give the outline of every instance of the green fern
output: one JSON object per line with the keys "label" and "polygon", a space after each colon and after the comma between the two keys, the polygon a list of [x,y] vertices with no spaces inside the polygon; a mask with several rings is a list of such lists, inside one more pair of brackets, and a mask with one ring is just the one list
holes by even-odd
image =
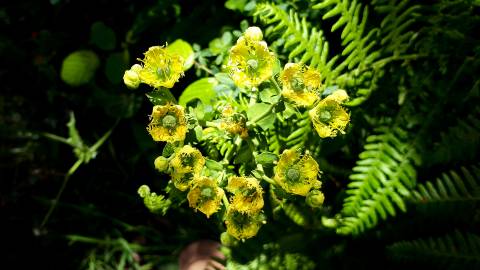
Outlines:
{"label": "green fern", "polygon": [[426,262],[430,267],[434,265],[442,269],[480,269],[480,236],[474,234],[457,232],[453,234],[438,238],[432,238],[425,240],[421,239],[412,241],[405,241],[394,244],[388,247],[388,251],[391,253],[392,257],[398,260],[405,261]]}
{"label": "green fern", "polygon": [[387,4],[386,1],[378,0],[376,1],[372,1],[375,11],[380,14],[386,14],[380,25],[380,35],[382,38],[379,44],[382,46],[382,50],[390,53],[394,56],[398,56],[406,52],[417,38],[417,32],[412,29],[412,25],[416,22],[415,18],[419,16],[419,12],[423,6],[417,4],[412,5],[410,0],[389,0]]}
{"label": "green fern", "polygon": [[447,215],[450,219],[452,214],[458,215],[463,214],[473,215],[472,211],[466,211],[468,208],[474,211],[480,206],[480,168],[477,166],[472,166],[469,168],[461,167],[461,174],[454,171],[444,174],[434,182],[427,182],[424,184],[419,184],[417,188],[412,194],[411,201],[416,204],[425,208],[436,216],[443,215]]}
{"label": "green fern", "polygon": [[300,19],[298,14],[291,9],[288,13],[281,8],[273,4],[259,4],[254,15],[266,24],[270,26],[266,31],[267,36],[281,33],[279,38],[284,39],[283,50],[288,53],[288,60],[293,61],[297,60],[316,68],[321,72],[324,85],[329,85],[335,76],[331,71],[338,57],[337,55],[328,61],[329,45],[323,36],[323,32],[310,25],[305,18]]}
{"label": "green fern", "polygon": [[378,215],[384,220],[389,216],[396,216],[396,207],[405,213],[406,209],[404,198],[411,196],[410,189],[414,188],[416,181],[416,171],[413,165],[416,156],[415,149],[404,141],[406,135],[404,131],[398,128],[383,128],[378,131],[382,132],[378,135],[372,135],[367,138],[367,143],[365,146],[365,151],[360,154],[356,165],[353,169],[353,173],[349,178],[353,181],[348,184],[342,214],[344,217],[341,225],[337,232],[343,234],[357,234],[365,230],[374,226],[378,223]]}
{"label": "green fern", "polygon": [[368,7],[363,6],[355,0],[353,1],[327,0],[313,6],[314,9],[329,9],[321,19],[325,20],[336,16],[340,16],[331,29],[332,32],[339,30],[343,25],[343,30],[341,34],[342,44],[344,48],[341,55],[347,58],[342,63],[335,68],[334,75],[340,75],[346,66],[350,70],[356,68],[360,69],[370,64],[381,55],[378,51],[371,52],[372,48],[377,44],[375,38],[379,31],[377,28],[372,29],[364,36],[368,15]]}
{"label": "green fern", "polygon": [[454,126],[450,127],[446,132],[441,133],[441,140],[433,146],[434,151],[428,152],[426,154],[428,163],[427,165],[447,163],[453,160],[456,161],[465,161],[474,159],[478,154],[478,150],[480,146],[480,109],[478,108],[465,119],[457,119],[458,123]]}

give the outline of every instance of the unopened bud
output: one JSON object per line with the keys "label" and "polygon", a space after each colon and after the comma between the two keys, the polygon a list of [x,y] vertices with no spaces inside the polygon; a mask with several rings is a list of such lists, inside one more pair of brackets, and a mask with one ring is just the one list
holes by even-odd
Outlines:
{"label": "unopened bud", "polygon": [[132,67],[132,68],[126,71],[125,72],[123,78],[124,82],[126,86],[132,89],[134,89],[138,88],[141,82],[138,73],[142,68],[140,65],[136,64]]}
{"label": "unopened bud", "polygon": [[168,159],[162,156],[160,156],[155,159],[154,164],[155,168],[160,172],[166,171],[168,169],[169,163]]}
{"label": "unopened bud", "polygon": [[260,41],[263,39],[263,35],[261,29],[257,27],[251,27],[247,28],[244,35],[246,39],[256,41]]}
{"label": "unopened bud", "polygon": [[323,193],[319,190],[314,189],[309,192],[306,197],[306,203],[310,206],[314,208],[322,206],[325,198]]}

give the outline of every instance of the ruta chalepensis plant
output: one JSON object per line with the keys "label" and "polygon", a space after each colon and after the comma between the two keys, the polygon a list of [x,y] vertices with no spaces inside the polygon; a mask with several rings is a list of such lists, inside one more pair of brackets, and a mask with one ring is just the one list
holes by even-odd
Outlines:
{"label": "ruta chalepensis plant", "polygon": [[[184,57],[166,47],[157,46],[149,48],[141,62],[125,72],[124,81],[129,88],[137,88],[142,82],[154,88],[150,96],[162,96],[167,98],[155,100],[147,130],[154,141],[165,142],[163,153],[155,161],[155,169],[170,176],[166,192],[177,199],[151,192],[148,186],[140,186],[139,193],[150,210],[165,213],[174,201],[181,202],[188,201],[188,206],[208,217],[216,215],[223,221],[228,235],[240,240],[254,237],[268,220],[264,207],[273,195],[278,209],[300,199],[306,200],[308,207],[320,207],[324,197],[321,188],[321,169],[308,148],[301,145],[278,147],[272,150],[269,138],[279,124],[296,119],[293,115],[303,115],[303,121],[312,126],[311,133],[319,140],[344,134],[350,120],[349,112],[343,105],[348,99],[347,92],[339,89],[324,95],[321,90],[321,74],[316,70],[302,63],[286,63],[282,70],[279,60],[264,41],[261,29],[257,27],[249,27],[238,39],[235,45],[230,48],[224,67],[225,73],[218,74],[207,82],[216,94],[211,98],[183,98],[190,93],[188,89],[182,94],[178,103],[169,91],[183,74]],[[219,78],[229,83],[235,91],[222,93],[216,88]],[[311,193],[323,199],[312,199]]]}
{"label": "ruta chalepensis plant", "polygon": [[[144,83],[155,89],[146,94],[154,106],[147,129],[154,141],[162,142],[163,151],[155,161],[155,168],[169,178],[163,195],[152,194],[146,185],[138,190],[149,210],[165,213],[171,207],[184,203],[218,224],[224,246],[235,247],[257,241],[265,248],[250,262],[259,264],[247,269],[262,269],[257,265],[279,269],[314,269],[307,259],[302,268],[282,268],[282,264],[300,257],[277,245],[277,241],[286,246],[301,243],[316,247],[307,253],[322,257],[349,256],[346,238],[377,236],[386,237],[402,218],[418,222],[421,209],[449,204],[453,207],[465,207],[465,201],[478,206],[478,167],[462,168],[462,175],[453,172],[460,166],[469,166],[477,157],[480,136],[478,98],[480,62],[478,58],[480,39],[471,35],[480,22],[473,14],[478,5],[465,1],[440,1],[434,4],[424,4],[406,0],[372,1],[317,0],[311,1],[280,1],[256,3],[255,9],[245,8],[244,12],[253,17],[258,26],[249,27],[242,22],[242,31],[225,32],[222,38],[224,50],[219,49],[220,39],[213,40],[208,49],[201,50],[197,45],[188,54],[178,46],[152,47],[145,54],[145,58],[125,73],[125,84],[132,89]],[[170,90],[190,66],[207,76],[194,82],[174,97]],[[395,243],[389,248],[413,256],[408,249],[427,250],[422,240]],[[454,171],[433,184],[425,181],[426,175],[441,175],[445,166]],[[468,207],[468,221],[478,225],[479,211]],[[464,51],[453,54],[451,44],[462,44]],[[476,247],[459,249],[454,255],[466,250],[470,255],[480,250]],[[442,245],[449,237],[429,246],[445,251]],[[269,266],[265,266],[265,256],[277,259]],[[467,234],[457,233],[459,247]],[[403,239],[396,235],[384,241],[398,242]],[[230,269],[237,269],[233,262]],[[449,24],[452,18],[457,24]]]}

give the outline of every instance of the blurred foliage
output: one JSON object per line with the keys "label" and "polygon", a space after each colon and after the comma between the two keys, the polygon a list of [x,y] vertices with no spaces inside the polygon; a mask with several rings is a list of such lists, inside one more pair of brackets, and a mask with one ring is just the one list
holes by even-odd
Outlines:
{"label": "blurred foliage", "polygon": [[[264,28],[267,42],[282,63],[302,60],[322,71],[325,95],[340,87],[352,92],[351,123],[347,135],[319,142],[309,136],[311,127],[287,105],[288,122],[269,139],[274,143],[262,153],[235,156],[235,166],[247,160],[260,164],[267,173],[278,158],[275,154],[283,144],[294,145],[301,141],[314,155],[324,173],[322,177],[325,202],[321,208],[309,208],[303,200],[292,198],[287,204],[267,210],[274,222],[265,224],[256,238],[224,246],[228,269],[289,269],[412,268],[464,269],[478,265],[480,216],[478,194],[478,159],[480,135],[479,108],[480,41],[477,34],[480,27],[480,1],[455,0],[429,1],[387,0],[363,1],[236,0],[108,1],[51,0],[47,1],[8,1],[0,7],[0,54],[5,64],[0,70],[2,89],[0,96],[0,211],[3,225],[0,235],[5,247],[3,265],[7,268],[26,268],[33,260],[37,267],[55,269],[175,269],[181,249],[194,240],[206,238],[220,241],[223,221],[214,217],[207,221],[202,214],[172,204],[166,216],[163,203],[158,215],[152,215],[136,192],[140,185],[147,184],[154,190],[172,189],[165,174],[155,173],[154,160],[162,150],[168,153],[168,145],[153,143],[145,129],[153,105],[176,99],[182,105],[190,104],[197,121],[204,123],[213,119],[212,97],[221,95],[234,96],[239,90],[223,69],[231,47],[250,25]],[[152,92],[144,85],[134,92],[121,84],[124,71],[152,45],[167,45],[172,52],[186,52],[185,75],[171,92]],[[76,153],[41,134],[66,134],[70,112],[76,113],[78,131],[86,141],[93,142],[116,124],[109,138],[93,154],[81,139],[75,143]],[[83,154],[96,158],[75,172],[47,224],[40,226],[71,165]],[[203,151],[220,162],[208,158],[206,165],[213,174],[223,168],[221,162],[235,142],[221,141],[215,146],[202,143]],[[261,114],[278,98],[266,89],[259,94],[260,103],[246,112],[249,117]],[[197,129],[188,134],[204,142],[212,138]],[[263,119],[262,128],[271,129],[273,119]]]}

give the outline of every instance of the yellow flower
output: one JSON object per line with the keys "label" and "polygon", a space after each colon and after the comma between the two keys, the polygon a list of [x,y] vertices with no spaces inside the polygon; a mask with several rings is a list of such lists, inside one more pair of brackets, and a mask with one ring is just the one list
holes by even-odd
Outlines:
{"label": "yellow flower", "polygon": [[321,84],[320,73],[312,68],[296,63],[287,63],[285,66],[280,76],[280,81],[282,84],[282,95],[293,102],[298,106],[303,106],[308,107],[313,105],[318,99],[317,92]]}
{"label": "yellow flower", "polygon": [[170,161],[170,165],[173,171],[172,176],[172,180],[176,188],[182,191],[187,190],[191,185],[195,177],[199,176],[205,164],[205,159],[199,150],[190,146],[191,145],[185,145],[179,150],[175,154],[174,158]]}
{"label": "yellow flower", "polygon": [[255,236],[258,232],[260,228],[263,221],[263,216],[259,213],[253,214],[253,215],[240,212],[234,207],[230,206],[227,211],[225,225],[226,223],[227,233],[239,240],[243,239],[247,239]]}
{"label": "yellow flower", "polygon": [[259,28],[249,29],[244,35],[238,39],[236,45],[231,48],[227,65],[226,67],[236,85],[240,87],[246,87],[250,88],[255,87],[272,76],[273,68],[275,61],[275,57],[273,53],[269,51],[267,44],[263,41],[261,41],[261,32]]}
{"label": "yellow flower", "polygon": [[219,188],[216,181],[210,178],[206,177],[195,178],[193,187],[190,190],[187,196],[189,202],[189,206],[198,210],[203,213],[208,217],[214,213],[217,212],[220,206],[222,198],[224,195],[223,189]]}
{"label": "yellow flower", "polygon": [[183,68],[184,60],[180,55],[169,52],[164,48],[160,46],[152,46],[144,55],[144,59],[137,59],[143,62],[143,67],[138,73],[141,81],[155,88],[165,87],[171,89],[183,74]]}
{"label": "yellow flower", "polygon": [[312,188],[318,188],[321,186],[321,182],[317,179],[320,172],[317,162],[307,153],[305,155],[301,155],[297,150],[285,150],[282,154],[274,170],[275,174],[274,178],[275,182],[283,188],[287,192],[303,196],[306,196]]}
{"label": "yellow flower", "polygon": [[165,141],[167,142],[184,141],[187,130],[187,123],[183,107],[178,105],[168,104],[166,105],[158,105],[154,106],[151,117],[151,121],[148,126],[147,129],[150,134],[155,141]]}
{"label": "yellow flower", "polygon": [[342,102],[348,99],[348,96],[344,90],[337,90],[337,91],[328,96],[319,102],[309,113],[310,117],[317,132],[321,138],[331,137],[335,137],[337,135],[337,131],[343,134],[346,127],[350,120],[350,116],[347,112],[341,105]]}
{"label": "yellow flower", "polygon": [[248,130],[246,124],[246,119],[244,115],[239,113],[236,113],[230,105],[228,105],[223,109],[222,113],[222,117],[220,125],[220,128],[225,130],[231,134],[235,135],[236,134],[240,135],[241,138],[247,138],[248,136]]}
{"label": "yellow flower", "polygon": [[251,177],[231,177],[228,182],[227,190],[235,195],[231,199],[232,208],[233,207],[238,211],[244,213],[249,213],[251,214],[259,211],[263,208],[264,204],[263,195],[263,190],[259,183],[258,179]]}

